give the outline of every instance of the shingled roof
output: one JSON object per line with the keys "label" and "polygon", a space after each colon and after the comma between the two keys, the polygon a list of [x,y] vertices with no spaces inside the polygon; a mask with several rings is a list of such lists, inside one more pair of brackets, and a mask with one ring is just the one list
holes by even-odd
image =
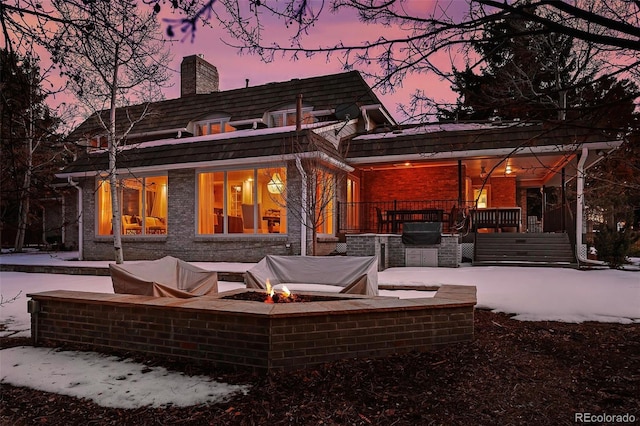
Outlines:
{"label": "shingled roof", "polygon": [[407,129],[356,136],[344,144],[348,163],[387,161],[389,157],[402,157],[420,155],[426,158],[431,154],[451,153],[455,156],[455,152],[509,149],[515,149],[519,147],[540,147],[569,146],[592,142],[611,140],[606,135],[597,133],[585,126],[565,123],[516,122],[502,124],[482,123],[442,124],[434,123]]}
{"label": "shingled roof", "polygon": [[[303,95],[303,104],[313,106],[315,110],[325,110],[352,104],[357,106],[381,104],[380,101],[357,71],[293,80],[206,94],[191,95],[170,100],[118,108],[116,116],[117,132],[122,133],[125,125],[129,123],[128,117],[139,117],[144,108],[148,106],[148,115],[135,125],[131,133],[136,134],[151,132],[158,134],[164,130],[184,129],[189,123],[214,113],[228,114],[231,121],[258,119],[262,118],[265,112],[277,110],[288,104],[295,104],[298,93]],[[73,131],[69,137],[71,141],[103,133],[96,116],[91,116]],[[107,111],[102,111],[103,117],[107,118]]]}
{"label": "shingled roof", "polygon": [[[334,145],[310,130],[304,129],[297,135],[295,129],[288,127],[277,133],[261,131],[241,131],[230,133],[206,137],[160,141],[156,144],[147,144],[133,145],[119,152],[117,159],[117,169],[122,170],[134,170],[143,168],[162,169],[173,169],[198,165],[203,166],[215,161],[219,162],[241,160],[256,163],[267,161],[281,161],[291,154],[318,152],[342,164],[342,159]],[[66,167],[58,176],[62,177],[97,174],[108,169],[108,155],[106,150],[85,155]]]}

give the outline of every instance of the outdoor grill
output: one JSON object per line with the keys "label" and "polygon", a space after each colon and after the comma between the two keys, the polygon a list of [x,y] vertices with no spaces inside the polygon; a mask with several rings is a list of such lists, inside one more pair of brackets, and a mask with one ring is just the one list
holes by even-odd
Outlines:
{"label": "outdoor grill", "polygon": [[440,245],[442,229],[442,222],[412,222],[403,224],[402,241],[405,245],[419,246],[434,245]]}

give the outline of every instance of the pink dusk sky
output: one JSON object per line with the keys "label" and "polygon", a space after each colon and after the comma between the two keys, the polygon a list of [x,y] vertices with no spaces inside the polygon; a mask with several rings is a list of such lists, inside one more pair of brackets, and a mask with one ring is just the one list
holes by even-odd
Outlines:
{"label": "pink dusk sky", "polygon": [[[199,26],[192,42],[190,35],[183,41],[174,41],[170,49],[173,55],[173,60],[169,66],[173,73],[172,86],[163,91],[167,99],[177,98],[180,94],[179,71],[182,58],[189,55],[200,54],[204,55],[204,59],[216,66],[220,77],[220,90],[229,90],[245,87],[247,78],[250,85],[257,85],[273,82],[344,72],[341,54],[335,54],[329,58],[323,54],[318,54],[310,58],[300,55],[300,59],[296,60],[276,55],[275,62],[264,63],[257,55],[239,54],[238,49],[226,45],[235,43],[230,36],[212,20],[212,28]],[[341,41],[346,45],[354,45],[375,40],[383,34],[389,38],[407,34],[397,28],[386,28],[381,25],[367,25],[359,22],[356,15],[343,12],[339,15],[333,14],[325,7],[322,21],[314,27],[306,38],[304,45],[308,47],[332,46]],[[454,102],[457,96],[450,88],[451,84],[434,75],[416,74],[407,77],[393,93],[383,93],[379,90],[373,89],[388,110],[399,122],[405,119],[397,110],[397,105],[401,103],[407,105],[410,100],[410,95],[417,90],[423,90],[430,96],[438,100]],[[276,39],[282,46],[288,46],[287,30],[283,22],[270,19],[265,21],[265,45]],[[426,0],[412,0],[407,3],[415,9],[415,13],[422,16],[427,14],[426,8],[433,7],[437,2]],[[448,69],[450,61],[449,57],[441,56],[443,67]],[[458,4],[464,7],[466,2],[459,0],[453,0],[448,6],[453,7]],[[182,37],[180,33],[176,30],[176,37]],[[373,86],[374,80],[367,80]],[[166,23],[162,22],[164,31]]]}
{"label": "pink dusk sky", "polygon": [[[221,91],[245,87],[247,78],[250,85],[259,85],[268,83],[345,72],[340,53],[327,58],[323,53],[307,58],[303,53],[296,62],[289,57],[276,56],[275,62],[265,63],[256,55],[244,54],[240,55],[238,49],[228,46],[235,42],[213,17],[208,27],[199,23],[193,41],[190,35],[183,37],[179,27],[173,28],[177,38],[168,45],[173,58],[168,65],[172,75],[169,86],[162,91],[167,100],[180,97],[180,64],[183,57],[198,54],[218,68]],[[374,41],[383,35],[388,39],[411,35],[396,27],[385,27],[381,25],[367,25],[359,21],[356,13],[343,10],[338,14],[331,13],[326,0],[321,20],[304,39],[304,46],[314,48],[332,46],[342,42],[346,45],[358,45]],[[407,120],[398,110],[398,104],[409,105],[411,94],[419,90],[437,101],[454,102],[458,96],[450,89],[450,83],[432,74],[410,74],[393,92],[383,93],[374,87],[375,92],[392,116],[400,123]],[[416,16],[428,16],[434,7],[446,14],[460,14],[469,6],[465,0],[409,0],[404,4],[406,13]],[[274,41],[289,47],[289,33],[284,22],[263,13],[264,35],[263,44],[268,45]],[[168,25],[164,20],[181,18],[181,14],[170,14],[168,3],[160,2],[163,8],[158,18],[164,33]],[[431,59],[448,71],[452,60],[459,62],[459,58],[442,54]],[[72,103],[67,93],[63,92],[49,98],[49,104],[55,107],[62,102]],[[48,55],[41,49],[37,48],[41,56],[43,70],[48,64]],[[216,1],[213,7],[218,14],[224,12],[223,5]],[[58,85],[57,72],[47,77],[53,84]],[[318,7],[320,0],[311,0],[312,7]],[[376,82],[372,79],[366,79],[370,86]],[[377,73],[377,69],[371,67],[368,72]],[[0,40],[4,45],[4,38],[0,33]],[[356,70],[365,71],[357,66]]]}

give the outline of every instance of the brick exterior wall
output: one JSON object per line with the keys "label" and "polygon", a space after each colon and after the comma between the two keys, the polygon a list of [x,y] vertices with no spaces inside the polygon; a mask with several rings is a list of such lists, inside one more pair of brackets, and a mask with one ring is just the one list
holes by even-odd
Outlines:
{"label": "brick exterior wall", "polygon": [[[173,256],[187,261],[198,262],[259,262],[266,254],[287,255],[300,253],[300,222],[288,217],[287,224],[289,234],[281,234],[196,236],[195,219],[196,174],[194,169],[168,171],[168,219],[166,235],[135,236],[122,236],[124,259],[128,261],[139,260],[152,260],[167,256]],[[96,217],[94,189],[95,185],[93,177],[83,181],[84,201],[84,235],[83,260],[97,260],[114,259],[112,236],[95,236]]]}
{"label": "brick exterior wall", "polygon": [[269,305],[261,303],[230,300],[218,300],[214,297],[187,299],[157,298],[144,296],[57,291],[28,295],[32,322],[32,337],[35,345],[56,346],[70,344],[89,346],[97,351],[152,354],[217,366],[230,366],[259,371],[298,369],[343,358],[376,357],[419,350],[427,350],[444,345],[472,341],[475,298],[475,286],[443,286],[434,298],[404,300],[393,298],[373,298],[349,295],[339,301]]}
{"label": "brick exterior wall", "polygon": [[[511,207],[522,206],[519,202],[521,201],[517,189],[517,184],[515,176],[510,176],[506,177],[500,176],[493,176],[488,178],[485,187],[489,187],[489,207]],[[482,180],[475,176],[472,180],[473,189],[478,189],[482,184]]]}
{"label": "brick exterior wall", "polygon": [[[458,196],[458,169],[456,164],[452,166],[402,168],[383,170],[363,171],[361,175],[362,191],[362,202],[403,200],[456,200]],[[463,177],[466,169],[463,165]]]}
{"label": "brick exterior wall", "polygon": [[516,179],[513,177],[493,177],[490,179],[491,189],[491,196],[490,207],[511,207],[518,206],[516,198]]}

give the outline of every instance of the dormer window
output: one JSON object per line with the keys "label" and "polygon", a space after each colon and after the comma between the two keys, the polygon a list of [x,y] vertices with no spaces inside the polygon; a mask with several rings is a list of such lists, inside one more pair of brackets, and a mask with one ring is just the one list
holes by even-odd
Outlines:
{"label": "dormer window", "polygon": [[87,144],[88,148],[96,148],[94,149],[107,148],[108,146],[108,139],[106,135],[98,135],[89,139]]}
{"label": "dormer window", "polygon": [[[268,114],[268,123],[269,127],[275,127],[292,126],[296,124],[296,111],[295,107],[287,109],[272,112]],[[302,108],[302,124],[311,124],[317,121],[313,115],[312,116],[313,107]]]}
{"label": "dormer window", "polygon": [[228,132],[235,131],[235,127],[228,124],[228,120],[223,120],[218,119],[212,120],[203,121],[196,123],[195,128],[195,134],[198,136],[210,135]]}
{"label": "dormer window", "polygon": [[194,122],[193,127],[193,134],[196,136],[210,135],[234,131],[237,129],[229,124],[230,118],[227,114],[219,113],[218,114],[210,115],[203,119]]}

